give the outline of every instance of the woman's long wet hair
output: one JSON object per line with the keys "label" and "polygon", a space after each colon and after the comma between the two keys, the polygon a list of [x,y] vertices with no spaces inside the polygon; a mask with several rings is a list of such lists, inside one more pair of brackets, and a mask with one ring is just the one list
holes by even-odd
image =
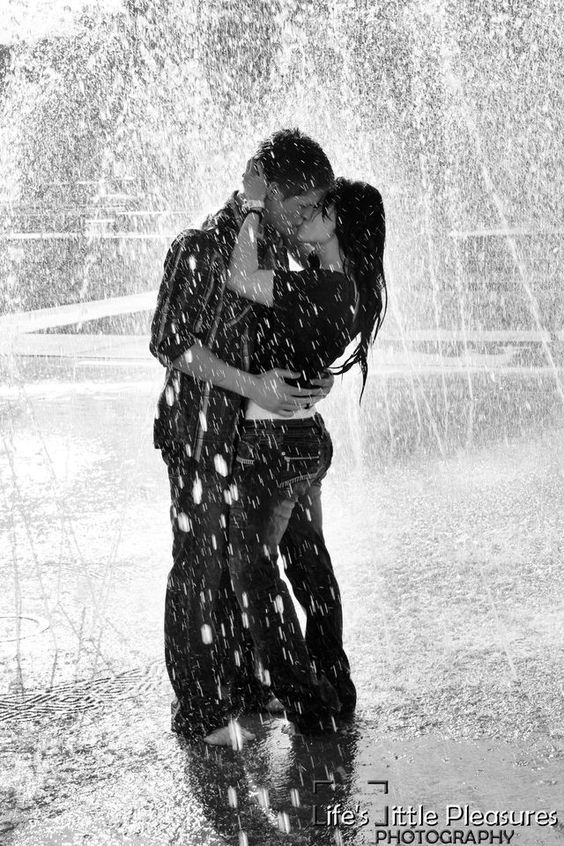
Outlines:
{"label": "woman's long wet hair", "polygon": [[358,363],[362,373],[361,400],[365,387],[368,369],[367,357],[369,348],[374,341],[385,316],[387,304],[387,294],[383,263],[385,236],[385,214],[381,194],[377,189],[366,183],[338,178],[323,200],[322,213],[326,216],[330,207],[334,208],[336,223],[335,231],[341,250],[346,275],[356,283],[359,299],[353,331],[355,336],[360,335],[358,344],[346,361],[332,372],[338,374],[344,373]]}

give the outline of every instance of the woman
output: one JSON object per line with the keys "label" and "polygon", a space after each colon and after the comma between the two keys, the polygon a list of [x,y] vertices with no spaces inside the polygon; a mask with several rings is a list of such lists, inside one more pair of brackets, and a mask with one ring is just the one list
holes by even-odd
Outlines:
{"label": "woman", "polygon": [[[273,415],[249,400],[238,450],[234,482],[238,493],[231,506],[229,536],[231,547],[230,570],[245,625],[249,628],[264,671],[263,681],[270,685],[286,709],[289,718],[305,732],[334,726],[334,717],[350,715],[355,708],[356,694],[343,648],[338,587],[329,558],[318,561],[316,572],[308,574],[311,589],[297,596],[307,613],[306,636],[302,636],[294,605],[277,567],[277,549],[293,509],[300,508],[306,521],[320,505],[320,484],[331,462],[332,442],[319,414],[312,409]],[[385,313],[385,288],[383,256],[385,234],[384,209],[379,191],[364,183],[339,179],[309,220],[302,222],[297,238],[312,246],[319,266],[298,272],[261,270],[258,265],[257,242],[267,186],[259,167],[251,160],[243,177],[248,210],[232,254],[228,288],[267,307],[258,329],[252,369],[261,372],[276,366],[293,371],[304,386],[340,357],[356,335],[360,337],[353,352],[336,372],[343,373],[359,362],[366,383],[368,349],[375,337]]]}

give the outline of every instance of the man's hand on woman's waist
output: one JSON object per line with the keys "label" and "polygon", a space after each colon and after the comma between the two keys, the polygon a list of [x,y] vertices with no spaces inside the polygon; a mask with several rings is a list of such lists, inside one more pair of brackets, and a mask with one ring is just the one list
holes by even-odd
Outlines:
{"label": "man's hand on woman's waist", "polygon": [[333,387],[335,379],[334,374],[325,369],[319,378],[310,380],[310,385],[319,386],[320,390],[318,397],[315,401],[316,402],[328,396]]}
{"label": "man's hand on woman's waist", "polygon": [[293,371],[276,368],[264,373],[253,376],[254,381],[251,394],[248,395],[255,403],[265,410],[290,417],[299,409],[308,408],[326,396],[330,389],[320,384],[323,381],[327,387],[327,379],[314,381],[321,386],[308,389],[301,388],[288,384],[286,380],[299,378],[300,374]]}

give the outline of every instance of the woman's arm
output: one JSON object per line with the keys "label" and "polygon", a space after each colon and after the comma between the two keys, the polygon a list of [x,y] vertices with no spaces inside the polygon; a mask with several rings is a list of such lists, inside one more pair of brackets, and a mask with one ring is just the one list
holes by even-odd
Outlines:
{"label": "woman's arm", "polygon": [[230,262],[227,287],[244,297],[253,301],[269,306],[273,305],[273,270],[259,270],[257,250],[257,240],[260,221],[260,215],[254,212],[249,212],[246,216],[237,237]]}
{"label": "woman's arm", "polygon": [[[262,212],[260,210],[247,212],[237,238],[231,258],[227,286],[243,297],[268,306],[273,305],[273,271],[259,269],[257,246],[258,235]],[[267,187],[262,165],[252,158],[248,161],[243,178],[243,185],[245,197],[249,202],[258,201],[258,206],[264,208]]]}

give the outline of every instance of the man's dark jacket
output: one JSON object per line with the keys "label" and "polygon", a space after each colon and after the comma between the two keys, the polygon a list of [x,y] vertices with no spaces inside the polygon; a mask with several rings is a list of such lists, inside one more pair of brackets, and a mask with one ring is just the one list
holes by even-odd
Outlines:
{"label": "man's dark jacket", "polygon": [[[167,368],[165,383],[159,399],[154,426],[154,446],[163,449],[175,442],[185,444],[189,455],[199,462],[205,442],[230,465],[243,407],[243,397],[175,369],[171,364],[198,340],[224,362],[244,370],[249,370],[251,344],[257,319],[264,308],[238,296],[225,287],[229,260],[242,219],[240,198],[235,194],[215,216],[207,219],[202,229],[187,229],[177,237],[168,251],[151,330],[150,352]],[[287,266],[287,258],[284,248],[262,243],[259,258],[263,267]]]}

